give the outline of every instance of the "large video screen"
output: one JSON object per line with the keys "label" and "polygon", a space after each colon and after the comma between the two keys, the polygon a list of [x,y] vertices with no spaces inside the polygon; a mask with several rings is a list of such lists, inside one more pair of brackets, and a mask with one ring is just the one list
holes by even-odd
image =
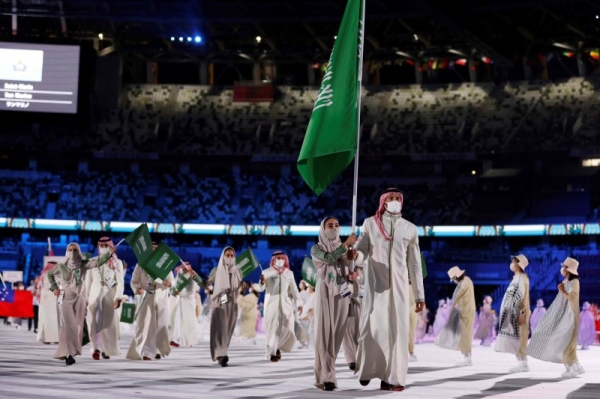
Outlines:
{"label": "large video screen", "polygon": [[0,42],[0,110],[57,113],[77,113],[80,51],[80,46],[32,44]]}

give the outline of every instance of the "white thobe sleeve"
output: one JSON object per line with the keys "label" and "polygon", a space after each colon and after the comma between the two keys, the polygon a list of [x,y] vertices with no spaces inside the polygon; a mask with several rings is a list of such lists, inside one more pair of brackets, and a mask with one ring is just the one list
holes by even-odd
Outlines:
{"label": "white thobe sleeve", "polygon": [[124,290],[124,275],[123,264],[121,260],[117,260],[117,266],[115,272],[117,286],[116,293],[116,299],[121,300],[123,296]]}
{"label": "white thobe sleeve", "polygon": [[141,288],[145,289],[147,287],[142,287],[141,285],[142,269],[138,266],[140,265],[136,265],[134,270],[132,276],[130,284],[132,289],[134,293],[134,295],[136,295],[139,288]]}
{"label": "white thobe sleeve", "polygon": [[90,269],[90,271],[86,273],[85,282],[85,286],[86,292],[85,290],[86,299],[89,303],[90,291],[91,293],[91,288],[93,281],[93,274],[94,274]]}
{"label": "white thobe sleeve", "polygon": [[[365,260],[368,258],[370,251],[371,247],[369,230],[366,221],[365,222],[360,230],[361,233],[358,240],[357,248],[359,256],[359,259],[357,259],[356,264],[365,263],[364,266],[365,268],[367,266]],[[362,260],[361,258],[362,255]]]}
{"label": "white thobe sleeve", "polygon": [[408,244],[407,263],[411,285],[416,303],[425,301],[423,282],[422,264],[421,261],[421,255],[418,238],[418,233],[415,229],[415,235]]}
{"label": "white thobe sleeve", "polygon": [[295,280],[293,273],[289,270],[290,276],[289,292],[291,297],[295,302],[297,307],[303,306],[302,305],[302,300],[299,293]]}

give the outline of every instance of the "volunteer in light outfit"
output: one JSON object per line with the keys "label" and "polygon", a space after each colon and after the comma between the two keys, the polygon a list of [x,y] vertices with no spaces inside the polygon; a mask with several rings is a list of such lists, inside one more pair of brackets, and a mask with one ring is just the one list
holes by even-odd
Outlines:
{"label": "volunteer in light outfit", "polygon": [[293,273],[290,269],[288,257],[282,251],[275,251],[272,256],[269,269],[265,270],[261,276],[259,287],[261,291],[266,290],[264,310],[265,325],[267,336],[267,359],[273,362],[281,360],[281,352],[290,352],[293,348],[296,340],[294,332],[294,304],[298,309],[299,313],[302,313],[301,299],[298,290]]}
{"label": "volunteer in light outfit", "polygon": [[483,301],[483,305],[480,309],[479,318],[479,325],[475,334],[475,339],[481,339],[481,346],[490,346],[491,342],[492,331],[495,324],[495,316],[493,311],[491,307],[493,300],[490,296],[486,296]]}
{"label": "volunteer in light outfit", "polygon": [[440,299],[438,302],[438,307],[436,311],[435,318],[432,328],[433,332],[433,336],[436,337],[440,334],[442,330],[448,321],[449,314],[447,311],[447,307],[446,300]]}
{"label": "volunteer in light outfit", "polygon": [[558,294],[546,313],[540,321],[532,337],[527,350],[527,355],[542,360],[557,363],[564,363],[566,370],[561,376],[571,378],[586,372],[578,361],[577,352],[578,333],[580,323],[579,302],[580,285],[578,273],[579,261],[569,257],[562,263],[560,272],[565,279],[558,286]]}
{"label": "volunteer in light outfit", "polygon": [[260,288],[258,284],[252,284],[247,295],[240,295],[238,299],[238,304],[241,314],[241,321],[240,336],[255,343],[258,312],[257,306],[260,293]]}
{"label": "volunteer in light outfit", "polygon": [[[374,377],[381,380],[380,390],[403,391],[405,386],[409,357],[409,312],[419,312],[423,309],[425,297],[423,286],[421,259],[417,229],[415,225],[402,218],[403,196],[399,189],[391,188],[384,191],[380,198],[379,207],[375,215],[366,219],[361,230],[361,238],[358,243],[358,251],[362,253],[365,259],[365,294],[363,299],[356,367],[361,385],[366,386]],[[416,304],[415,308],[410,309],[409,280],[411,281]]]}
{"label": "volunteer in light outfit", "polygon": [[362,302],[364,294],[364,271],[363,269],[364,261],[359,264],[355,264],[357,276],[352,285],[352,295],[350,298],[350,306],[348,316],[347,324],[342,345],[346,362],[350,370],[355,371],[356,369],[356,358],[360,328],[360,322],[362,310]]}
{"label": "volunteer in light outfit", "polygon": [[[120,355],[118,343],[120,324],[118,312],[114,310],[119,308],[124,290],[124,276],[122,263],[114,253],[111,258],[100,267],[92,269],[86,276],[86,287],[88,307],[87,320],[90,336],[94,351],[92,358],[100,361],[100,355],[104,359]],[[115,248],[111,239],[107,237],[101,237],[98,243],[98,256],[103,256]]]}
{"label": "volunteer in light outfit", "polygon": [[231,247],[226,247],[222,253],[217,267],[211,273],[208,279],[207,285],[214,285],[214,289],[212,293],[211,300],[212,311],[210,329],[210,347],[212,360],[218,362],[223,367],[228,366],[228,350],[234,331],[238,315],[238,306],[237,302],[240,292],[241,278],[241,274],[235,263],[236,255],[235,250]]}
{"label": "volunteer in light outfit", "polygon": [[[131,287],[134,293],[140,296],[139,305],[136,309],[136,317],[135,334],[127,354],[126,358],[132,360],[142,360],[149,361],[153,358],[158,360],[170,354],[171,350],[169,338],[169,289],[174,285],[174,277],[171,271],[160,284],[151,278],[137,263],[131,277]],[[152,247],[155,251],[159,244],[152,242]]]}
{"label": "volunteer in light outfit", "polygon": [[175,298],[175,305],[171,307],[171,312],[170,317],[171,321],[170,336],[170,345],[176,347],[182,346],[186,347],[190,347],[197,344],[196,315],[196,300],[195,296],[203,282],[187,261],[182,266],[178,266],[175,271],[177,276],[175,279],[176,283],[171,289],[171,304]]}
{"label": "volunteer in light outfit", "polygon": [[595,332],[595,325],[594,314],[591,308],[590,302],[585,301],[582,306],[582,310],[580,316],[579,343],[581,346],[581,350],[588,350],[590,345],[591,347],[594,342],[596,333]]}
{"label": "volunteer in light outfit", "polygon": [[353,232],[343,244],[340,238],[339,233],[339,221],[333,217],[327,217],[321,223],[319,234],[319,242],[311,248],[312,259],[317,272],[315,316],[314,320],[315,342],[315,386],[326,391],[332,391],[337,388],[337,381],[335,369],[335,363],[345,334],[350,304],[351,289],[348,283],[355,279],[355,275],[350,275],[348,268],[349,262],[357,258],[357,251],[348,251],[356,242],[356,236]]}
{"label": "volunteer in light outfit", "polygon": [[[58,299],[60,312],[59,321],[59,345],[53,358],[64,360],[67,366],[75,363],[74,356],[81,355],[82,351],[82,342],[86,310],[86,293],[83,281],[86,270],[99,267],[105,263],[114,253],[114,248],[106,254],[90,260],[84,259],[78,243],[72,243],[67,246],[65,263],[59,263],[47,273],[50,284],[50,289]],[[62,291],[54,277],[60,273]]]}
{"label": "volunteer in light outfit", "polygon": [[495,346],[495,351],[516,354],[518,365],[510,369],[510,372],[529,372],[526,353],[529,333],[530,303],[529,289],[530,285],[529,279],[525,271],[529,263],[525,255],[521,254],[513,257],[510,266],[510,270],[514,272],[514,276],[504,296],[501,307],[498,333]]}
{"label": "volunteer in light outfit", "polygon": [[[45,344],[58,343],[59,339],[59,310],[57,304],[57,299],[50,288],[51,284],[47,273],[57,265],[56,261],[51,261],[46,264],[41,273],[41,280],[38,330],[37,340]],[[55,273],[54,280],[57,286],[60,286],[60,275]]]}
{"label": "volunteer in light outfit", "polygon": [[473,283],[464,270],[462,270],[457,266],[455,266],[448,271],[448,275],[457,286],[453,294],[452,301],[452,307],[448,322],[436,339],[435,344],[443,348],[454,350],[459,350],[463,355],[463,360],[456,365],[457,367],[472,366],[472,361],[471,352],[473,336],[473,327],[475,318],[476,309]]}
{"label": "volunteer in light outfit", "polygon": [[533,311],[531,315],[530,322],[530,329],[532,334],[534,333],[540,321],[547,311],[545,307],[544,308],[544,303],[543,299],[538,299],[536,303],[536,307]]}

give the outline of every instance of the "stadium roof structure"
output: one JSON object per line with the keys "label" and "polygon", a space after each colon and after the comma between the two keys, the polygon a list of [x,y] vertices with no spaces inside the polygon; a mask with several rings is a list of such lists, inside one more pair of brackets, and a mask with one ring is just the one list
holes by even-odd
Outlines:
{"label": "stadium roof structure", "polygon": [[[271,59],[280,62],[318,62],[327,61],[347,0],[109,0],[97,1],[75,0],[0,0],[0,39],[57,41],[95,39],[101,55],[117,52],[124,55],[135,55],[150,60],[252,62]],[[432,57],[488,59],[498,66],[510,66],[520,62],[523,55],[553,50],[572,51],[600,46],[600,3],[592,0],[456,0],[366,0],[366,60],[418,59]],[[189,39],[197,36],[202,38],[201,44]]]}

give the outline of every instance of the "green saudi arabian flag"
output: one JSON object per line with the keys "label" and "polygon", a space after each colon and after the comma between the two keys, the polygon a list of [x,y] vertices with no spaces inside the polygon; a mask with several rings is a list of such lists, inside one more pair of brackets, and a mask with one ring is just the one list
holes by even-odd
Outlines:
{"label": "green saudi arabian flag", "polygon": [[348,0],[345,12],[313,110],[297,163],[298,171],[308,186],[319,195],[338,177],[354,158],[357,146],[359,78],[362,70],[362,50],[364,18],[363,0]]}
{"label": "green saudi arabian flag", "polygon": [[305,281],[314,288],[316,287],[317,277],[317,272],[313,262],[310,258],[306,257],[305,256],[302,268],[302,276],[304,281]]}
{"label": "green saudi arabian flag", "polygon": [[152,241],[149,232],[147,224],[144,223],[137,228],[131,233],[126,236],[125,240],[131,247],[137,259],[140,265],[151,252],[152,254]]}
{"label": "green saudi arabian flag", "polygon": [[144,260],[139,262],[140,267],[154,279],[159,279],[164,280],[174,267],[181,263],[180,257],[164,243],[160,243],[157,248],[148,255]]}
{"label": "green saudi arabian flag", "polygon": [[177,280],[174,289],[175,290],[179,292],[182,292],[185,287],[192,281],[192,279],[188,273],[179,272],[177,276]]}
{"label": "green saudi arabian flag", "polygon": [[133,324],[134,320],[135,320],[136,308],[135,304],[131,303],[122,303],[121,307],[122,307],[120,322],[126,323],[129,324]]}
{"label": "green saudi arabian flag", "polygon": [[243,280],[258,267],[261,266],[260,265],[256,257],[250,248],[249,248],[243,252],[238,256],[236,258],[236,265],[240,270]]}

